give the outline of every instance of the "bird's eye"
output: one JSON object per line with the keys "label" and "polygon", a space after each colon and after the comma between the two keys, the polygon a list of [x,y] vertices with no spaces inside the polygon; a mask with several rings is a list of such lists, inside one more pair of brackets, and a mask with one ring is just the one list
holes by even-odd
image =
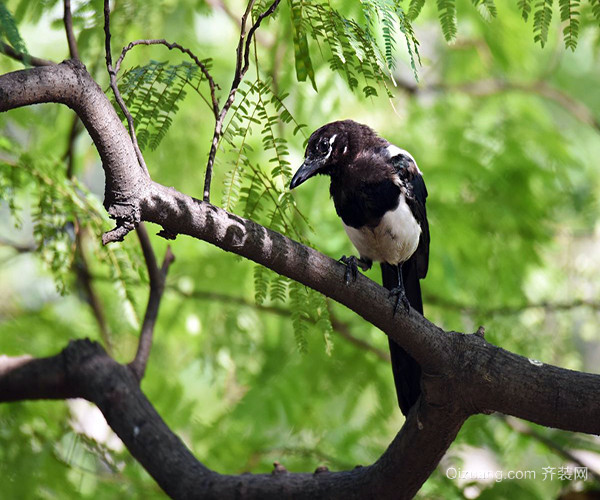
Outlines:
{"label": "bird's eye", "polygon": [[330,148],[330,144],[328,139],[324,139],[317,143],[317,152],[320,154],[324,154],[328,153]]}

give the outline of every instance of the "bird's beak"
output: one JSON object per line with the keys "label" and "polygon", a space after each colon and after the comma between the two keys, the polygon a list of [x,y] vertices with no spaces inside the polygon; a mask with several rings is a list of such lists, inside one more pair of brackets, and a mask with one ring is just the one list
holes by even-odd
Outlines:
{"label": "bird's beak", "polygon": [[317,174],[323,163],[322,161],[318,160],[312,160],[307,158],[295,174],[292,179],[290,185],[290,189],[293,189],[301,184],[313,176]]}

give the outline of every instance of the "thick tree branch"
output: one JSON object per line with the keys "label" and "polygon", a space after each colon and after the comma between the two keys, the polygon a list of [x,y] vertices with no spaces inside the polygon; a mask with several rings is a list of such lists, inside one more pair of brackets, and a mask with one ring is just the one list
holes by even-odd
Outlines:
{"label": "thick tree branch", "polygon": [[[600,376],[566,370],[535,362],[491,345],[478,336],[444,332],[413,311],[408,315],[392,315],[392,306],[384,289],[361,274],[349,287],[343,282],[344,266],[314,250],[250,221],[151,181],[135,165],[136,159],[126,132],[109,102],[81,65],[68,61],[57,66],[18,71],[0,77],[0,111],[37,102],[60,102],[71,106],[79,113],[100,153],[107,176],[106,206],[110,213],[127,220],[142,219],[159,224],[171,235],[186,234],[206,241],[254,261],[316,290],[345,305],[382,330],[410,352],[430,376],[441,376],[460,371],[471,390],[463,403],[471,411],[496,410],[555,427],[586,432],[597,431],[600,423],[600,395],[597,390]],[[458,356],[470,369],[456,366]],[[104,241],[114,241],[115,235],[108,232]]]}
{"label": "thick tree branch", "polygon": [[[191,498],[222,499],[237,498],[276,499],[285,498],[308,499],[359,499],[368,498],[391,499],[412,498],[429,474],[428,453],[413,453],[432,445],[437,462],[456,435],[465,417],[440,408],[428,407],[412,417],[396,437],[388,449],[375,464],[345,472],[329,472],[319,468],[314,474],[289,473],[279,466],[273,474],[245,474],[238,476],[222,475],[210,470],[195,459],[190,451],[166,425],[140,390],[136,377],[127,367],[119,364],[109,357],[98,344],[85,340],[72,342],[60,355],[41,359],[0,357],[0,402],[13,401],[21,399],[62,399],[66,397],[82,397],[94,403],[100,408],[109,424],[131,452],[169,495],[174,498]],[[413,455],[411,462],[416,468],[402,467],[402,459]],[[397,484],[397,488],[390,488],[389,484]]]}
{"label": "thick tree branch", "polygon": [[[496,410],[554,428],[600,434],[600,376],[558,368],[513,354],[488,343],[480,336],[443,331],[412,310],[406,315],[392,315],[393,307],[385,290],[361,274],[349,287],[343,283],[344,265],[265,227],[152,181],[138,166],[133,146],[111,104],[80,63],[69,61],[56,66],[20,71],[0,76],[0,111],[41,102],[56,102],[68,105],[78,113],[98,148],[106,174],[105,207],[117,221],[117,230],[103,236],[106,243],[125,235],[134,223],[145,220],[159,224],[168,235],[187,234],[254,261],[314,289],[343,304],[385,332],[414,357],[423,366],[422,398],[409,414],[405,425],[384,456],[372,466],[339,473],[303,474],[278,473],[274,476],[223,476],[210,472],[196,460],[168,429],[140,392],[132,371],[117,364],[94,345],[74,344],[57,359],[34,360],[9,369],[0,367],[0,401],[43,398],[84,396],[98,405],[113,428],[135,456],[171,496],[183,497],[193,489],[209,499],[239,496],[250,498],[318,498],[411,497],[433,470],[465,419],[471,414]],[[120,377],[119,381],[110,378],[109,372]],[[411,467],[405,466],[410,457]]]}

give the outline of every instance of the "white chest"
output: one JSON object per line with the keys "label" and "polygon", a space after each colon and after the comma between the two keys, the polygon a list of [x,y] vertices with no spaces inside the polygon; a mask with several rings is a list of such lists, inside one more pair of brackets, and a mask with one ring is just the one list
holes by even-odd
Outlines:
{"label": "white chest", "polygon": [[386,262],[392,264],[396,264],[404,262],[410,258],[417,248],[421,233],[421,228],[408,207],[404,195],[401,195],[398,207],[393,211],[387,212],[375,228],[364,227],[357,229],[344,224],[345,230],[353,244],[359,252],[360,256],[377,262]]}

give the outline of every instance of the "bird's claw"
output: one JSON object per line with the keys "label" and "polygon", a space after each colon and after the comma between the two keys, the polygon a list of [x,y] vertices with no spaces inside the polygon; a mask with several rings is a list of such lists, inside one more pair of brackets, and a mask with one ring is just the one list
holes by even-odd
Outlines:
{"label": "bird's claw", "polygon": [[398,312],[400,304],[402,304],[402,308],[405,314],[408,314],[410,310],[410,304],[406,295],[404,288],[398,287],[389,290],[389,296],[390,298],[394,296],[396,297],[395,306],[394,304],[393,316]]}
{"label": "bird's claw", "polygon": [[344,278],[346,286],[350,285],[350,280],[355,281],[357,277],[358,273],[358,261],[356,257],[352,256],[347,257],[343,256],[338,260],[346,266]]}

